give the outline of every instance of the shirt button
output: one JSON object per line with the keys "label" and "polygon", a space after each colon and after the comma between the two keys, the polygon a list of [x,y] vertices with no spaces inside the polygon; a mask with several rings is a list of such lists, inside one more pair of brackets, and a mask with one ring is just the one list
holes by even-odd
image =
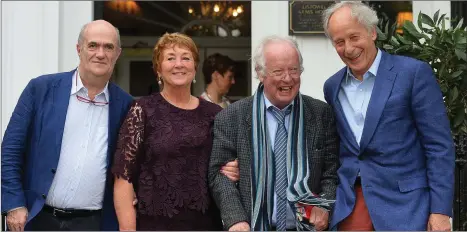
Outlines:
{"label": "shirt button", "polygon": [[51,171],[54,175],[56,173],[56,169],[51,169]]}
{"label": "shirt button", "polygon": [[362,90],[364,89],[359,89],[360,92],[364,91]]}
{"label": "shirt button", "polygon": [[45,199],[46,199],[46,195],[44,194],[42,194],[42,198]]}

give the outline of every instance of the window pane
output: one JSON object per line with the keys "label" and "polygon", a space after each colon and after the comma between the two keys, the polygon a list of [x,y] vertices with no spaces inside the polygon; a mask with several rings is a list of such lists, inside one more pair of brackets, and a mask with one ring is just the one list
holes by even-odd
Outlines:
{"label": "window pane", "polygon": [[104,2],[102,18],[108,21],[118,28],[122,36],[159,36],[167,32],[183,32],[191,36],[219,36],[224,37],[229,35],[236,36],[251,36],[251,17],[250,2],[240,1],[139,1],[109,1]]}

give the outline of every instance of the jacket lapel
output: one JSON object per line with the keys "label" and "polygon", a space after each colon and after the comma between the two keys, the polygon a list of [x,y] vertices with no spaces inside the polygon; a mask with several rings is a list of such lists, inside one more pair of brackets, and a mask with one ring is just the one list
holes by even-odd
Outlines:
{"label": "jacket lapel", "polygon": [[[320,149],[317,147],[313,147],[315,137],[317,132],[316,123],[317,122],[315,113],[311,107],[307,107],[309,106],[304,98],[302,98],[304,102],[303,103],[304,120],[305,130],[305,134],[307,142],[307,147],[313,149]],[[308,152],[310,152],[313,150],[308,150]],[[323,146],[326,144],[320,144]],[[308,153],[311,154],[313,154],[312,153]]]}
{"label": "jacket lapel", "polygon": [[74,76],[76,69],[72,71],[67,73],[66,73],[64,77],[59,79],[58,81],[54,83],[53,90],[53,106],[54,117],[53,121],[56,122],[57,127],[56,130],[55,142],[56,148],[56,152],[59,156],[60,153],[65,123],[67,111],[68,109],[70,98],[72,84],[72,80]]}
{"label": "jacket lapel", "polygon": [[333,83],[334,88],[332,93],[333,98],[332,98],[335,109],[336,118],[338,126],[341,125],[340,128],[345,137],[340,139],[343,140],[345,139],[347,143],[351,146],[351,150],[354,151],[354,154],[358,154],[359,149],[359,145],[358,145],[354,135],[351,130],[342,107],[339,100],[338,96],[341,88],[341,84],[347,74],[347,68],[343,68],[336,74],[335,83]]}
{"label": "jacket lapel", "polygon": [[108,129],[108,146],[107,165],[109,166],[111,163],[112,154],[114,149],[118,134],[119,126],[122,110],[122,102],[115,86],[113,83],[109,82],[108,88],[109,92],[109,111],[108,118],[109,116]]}
{"label": "jacket lapel", "polygon": [[369,143],[373,135],[378,124],[383,110],[392,90],[396,74],[395,72],[391,71],[393,64],[391,60],[391,56],[385,52],[383,52],[380,64],[375,82],[368,107],[361,139],[360,144],[360,153],[361,155]]}

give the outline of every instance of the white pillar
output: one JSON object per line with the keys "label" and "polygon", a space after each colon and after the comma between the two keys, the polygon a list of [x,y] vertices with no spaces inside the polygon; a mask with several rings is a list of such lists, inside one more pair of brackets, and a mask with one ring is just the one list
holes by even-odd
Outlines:
{"label": "white pillar", "polygon": [[[266,36],[273,35],[277,35],[284,36],[288,35],[288,14],[287,10],[288,6],[288,1],[251,1],[251,33],[251,41],[252,57],[254,54],[254,50],[260,42],[260,40]],[[252,90],[251,93],[254,94],[259,83],[255,70],[252,62],[252,77],[251,86]]]}
{"label": "white pillar", "polygon": [[59,1],[46,1],[42,2],[30,1],[2,1],[2,61],[2,88],[1,92],[2,98],[1,112],[2,130],[2,137],[12,112],[22,91],[30,79],[46,73],[58,72],[58,47],[59,39],[58,35],[59,15]]}
{"label": "white pillar", "polygon": [[89,22],[93,21],[93,1],[60,1],[60,22],[59,29],[60,33],[59,36],[60,40],[59,49],[60,56],[59,65],[59,71],[62,72],[69,71],[75,68],[79,63],[79,59],[77,55],[76,46],[80,30],[81,30],[82,26]]}
{"label": "white pillar", "polygon": [[1,81],[1,127],[2,137],[18,99],[29,80],[40,75],[70,70],[78,64],[75,46],[81,26],[93,19],[93,4],[90,0],[86,2],[50,1],[2,1],[1,20],[2,30],[1,37],[2,47],[1,54],[2,58]]}

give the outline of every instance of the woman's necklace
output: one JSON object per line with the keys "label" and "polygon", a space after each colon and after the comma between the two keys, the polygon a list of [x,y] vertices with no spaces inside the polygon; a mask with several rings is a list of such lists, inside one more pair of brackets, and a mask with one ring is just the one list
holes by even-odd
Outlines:
{"label": "woman's necklace", "polygon": [[218,104],[221,104],[216,102],[215,102],[211,96],[208,92],[209,91],[205,90],[207,96],[211,102]]}
{"label": "woman's necklace", "polygon": [[[168,99],[168,98],[165,94],[164,92],[160,92],[161,94],[165,99],[167,101],[171,104],[178,107],[178,106]],[[192,97],[191,96],[190,94],[190,98],[187,104],[185,105],[188,106],[189,106],[191,102]],[[183,108],[185,107],[181,107],[179,108]]]}

